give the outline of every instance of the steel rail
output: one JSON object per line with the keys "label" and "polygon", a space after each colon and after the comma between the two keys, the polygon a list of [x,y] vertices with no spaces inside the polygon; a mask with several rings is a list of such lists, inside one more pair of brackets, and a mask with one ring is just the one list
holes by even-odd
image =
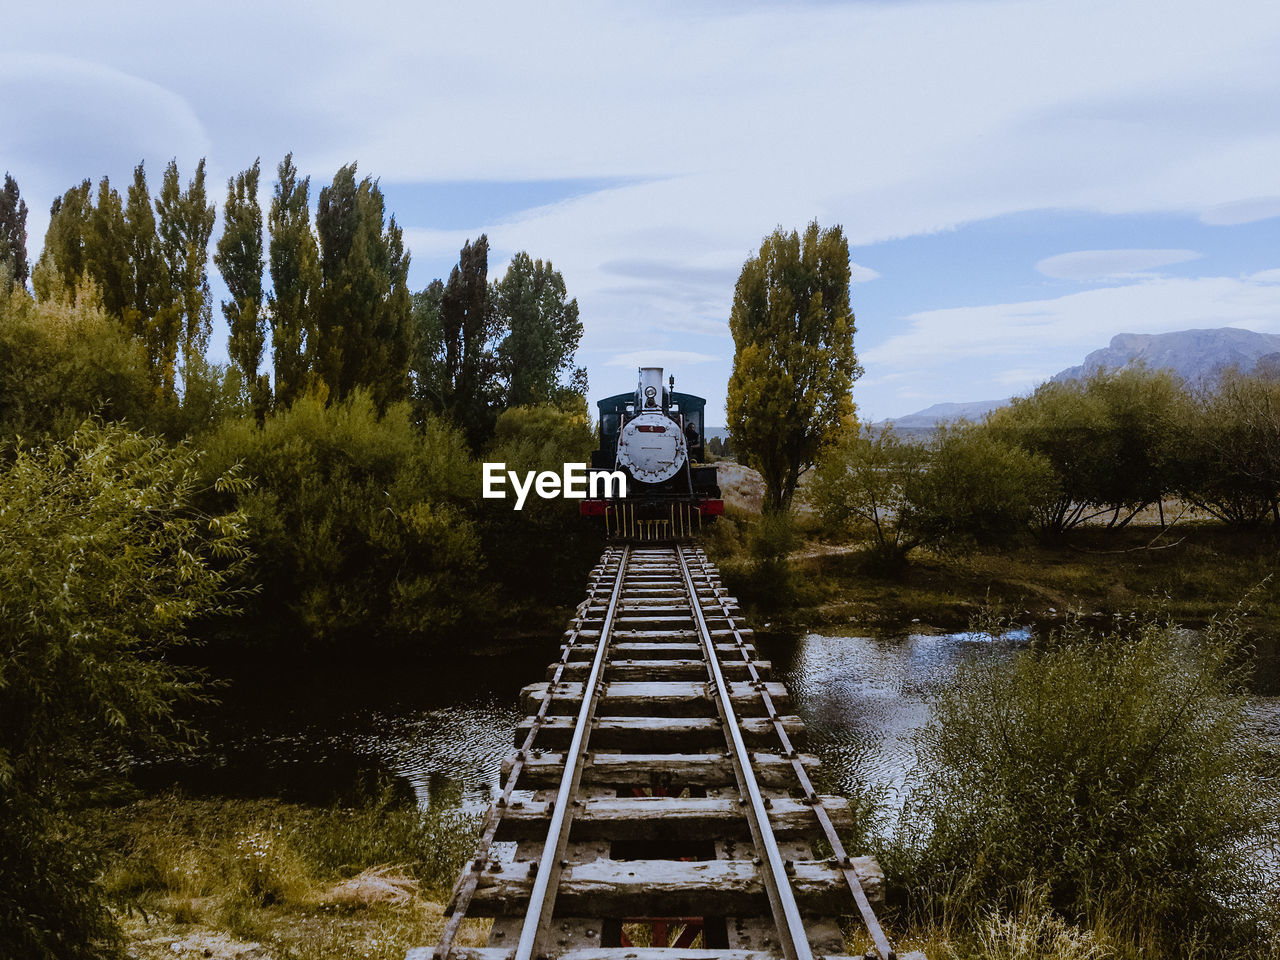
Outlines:
{"label": "steel rail", "polygon": [[[676,545],[675,551],[704,653],[719,712],[731,750],[730,754],[756,849],[760,854],[762,872],[784,955],[789,960],[814,960],[806,931],[768,815],[730,697],[714,642],[704,616],[700,599],[682,546]],[[770,715],[777,713],[769,706]]]}
{"label": "steel rail", "polygon": [[[571,742],[565,755],[565,768],[553,807],[551,820],[521,933],[513,960],[532,960],[541,932],[548,927],[553,914],[556,891],[564,864],[563,856],[570,832],[576,795],[579,789],[593,719],[600,693],[600,681],[631,552],[630,546],[625,546],[621,555],[618,572],[602,625],[590,673],[583,689],[583,699]],[[550,701],[553,687],[549,687],[543,704]]]}
{"label": "steel rail", "polygon": [[[610,548],[604,555],[591,582],[587,599],[580,605],[563,652],[548,689],[548,695],[543,698],[525,739],[517,753],[503,790],[487,813],[471,868],[460,878],[450,901],[452,912],[432,955],[435,960],[447,960],[452,954],[454,943],[477,887],[505,809],[510,804],[512,794],[536,736],[545,720],[553,698],[551,692],[560,681],[571,657],[588,610],[598,594],[601,581],[614,556],[619,554],[618,548]],[[611,594],[611,605],[618,594],[626,566],[626,549],[621,554]]]}
{"label": "steel rail", "polygon": [[[853,867],[852,862],[784,727],[765,685],[746,649],[746,643],[720,590],[715,595],[723,617],[732,631],[737,649],[747,666],[751,684],[762,696],[767,714],[782,745],[783,756],[789,759],[804,795],[805,802],[811,806],[833,853],[832,863],[840,869],[845,878],[865,925],[882,960],[894,960],[895,955],[872,908]],[[700,569],[706,574],[705,553],[699,548],[696,552]]]}

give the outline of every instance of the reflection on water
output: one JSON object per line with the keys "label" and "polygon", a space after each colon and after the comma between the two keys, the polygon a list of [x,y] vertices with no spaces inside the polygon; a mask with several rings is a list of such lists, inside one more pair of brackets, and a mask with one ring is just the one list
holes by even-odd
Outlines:
{"label": "reflection on water", "polygon": [[899,794],[914,761],[911,737],[928,719],[928,696],[953,682],[958,665],[970,655],[1006,656],[1029,639],[1026,631],[996,640],[984,634],[911,635],[900,637],[827,636],[812,634],[793,639],[771,636],[757,636],[760,655],[773,661],[774,678],[785,683],[792,694],[794,709],[806,722],[810,750],[821,756],[826,786],[836,792],[851,792],[875,785]]}
{"label": "reflection on water", "polygon": [[[370,793],[388,780],[424,805],[437,799],[483,808],[497,789],[501,762],[513,747],[520,687],[541,678],[559,643],[555,638],[483,651],[426,667],[322,674],[289,684],[241,684],[223,697],[224,706],[201,721],[210,732],[209,745],[193,757],[154,762],[135,771],[137,780],[153,788],[177,782],[193,791],[281,797],[321,803]],[[1000,639],[969,633],[880,637],[808,635],[797,638],[757,635],[761,656],[773,661],[775,678],[788,684],[795,711],[806,721],[810,750],[823,758],[825,787],[839,792],[881,787],[899,795],[913,762],[911,737],[927,721],[929,695],[955,682],[958,665],[972,655],[1006,657],[1029,639],[1024,632]],[[1260,734],[1280,748],[1280,696],[1257,696],[1251,709]]]}

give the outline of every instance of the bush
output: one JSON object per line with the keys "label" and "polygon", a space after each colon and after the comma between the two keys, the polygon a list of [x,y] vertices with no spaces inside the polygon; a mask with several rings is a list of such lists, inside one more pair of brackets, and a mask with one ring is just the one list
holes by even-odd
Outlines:
{"label": "bush", "polygon": [[[486,500],[482,536],[495,582],[517,588],[507,602],[513,609],[533,598],[558,597],[571,603],[600,549],[600,531],[578,515],[578,500],[543,499],[531,493],[520,511],[513,510],[513,494],[508,484],[508,499]],[[484,453],[484,461],[506,463],[506,469],[522,475],[529,471],[552,471],[560,474],[565,463],[587,463],[596,444],[583,398],[573,394],[564,404],[517,407],[503,412],[497,421],[492,442]]]}
{"label": "bush", "polygon": [[380,418],[368,394],[358,392],[339,405],[326,406],[318,398],[305,397],[261,425],[251,418],[225,423],[207,439],[208,468],[212,473],[240,463],[256,484],[235,501],[248,516],[259,561],[252,575],[264,585],[262,598],[245,621],[241,642],[331,650],[351,641],[407,644],[438,636],[461,621],[481,593],[479,540],[467,511],[476,500],[479,472],[458,432],[435,418],[415,427],[406,404],[392,404]]}
{"label": "bush", "polygon": [[939,426],[930,443],[927,466],[907,482],[907,496],[912,504],[905,520],[922,543],[949,552],[964,552],[976,546],[991,547],[1010,546],[1027,537],[1048,505],[1055,499],[1056,479],[1046,458],[1004,441],[986,426],[964,422]]}
{"label": "bush", "polygon": [[[198,484],[195,452],[125,430],[88,421],[67,440],[35,449],[12,450],[0,473],[0,790],[0,955],[30,958],[98,957],[110,953],[112,924],[83,846],[71,838],[62,814],[76,767],[96,765],[95,752],[130,745],[181,746],[191,735],[175,716],[176,704],[198,697],[200,674],[173,664],[174,652],[191,642],[190,625],[199,618],[230,611],[235,595],[229,587],[248,561],[242,515],[201,513],[192,506]],[[235,485],[234,478],[221,478],[218,486]]]}
{"label": "bush", "polygon": [[893,870],[911,887],[951,890],[948,907],[974,920],[988,909],[1012,910],[1025,883],[1044,887],[1047,907],[1069,921],[1098,922],[1160,937],[1174,953],[1202,936],[1245,949],[1276,933],[1277,880],[1273,855],[1280,838],[1280,804],[1273,767],[1249,727],[1241,684],[1239,628],[1235,618],[1214,623],[1198,640],[1168,624],[1145,620],[1102,635],[1075,621],[1012,659],[976,658],[961,670],[956,683],[940,694],[919,743],[920,764],[891,855]]}
{"label": "bush", "polygon": [[33,438],[70,435],[87,417],[96,414],[114,420],[127,420],[136,427],[149,425],[154,400],[143,346],[102,310],[92,287],[83,288],[74,304],[58,301],[36,303],[21,287],[0,295],[0,436]]}

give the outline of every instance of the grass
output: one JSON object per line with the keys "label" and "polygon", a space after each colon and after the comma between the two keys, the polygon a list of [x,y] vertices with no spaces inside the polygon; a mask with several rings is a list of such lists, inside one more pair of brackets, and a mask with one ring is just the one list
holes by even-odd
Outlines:
{"label": "grass", "polygon": [[[221,957],[254,956],[247,944],[258,943],[271,957],[298,960],[361,957],[401,960],[409,947],[433,945],[443,927],[442,903],[474,844],[479,819],[446,807],[422,811],[383,798],[357,807],[316,808],[270,800],[202,799],[171,792],[122,806],[85,811],[82,825],[106,863],[101,882],[117,904],[131,954],[143,959],[186,955]],[[461,942],[481,946],[488,934],[485,923],[468,920]]]}
{"label": "grass", "polygon": [[[1025,621],[1059,621],[1070,609],[1101,618],[1159,609],[1186,625],[1201,626],[1280,568],[1280,542],[1272,533],[1235,531],[1216,523],[1189,523],[1168,530],[1148,549],[1160,528],[1134,525],[1118,530],[1090,527],[1071,531],[1058,541],[1003,551],[988,550],[952,556],[916,550],[901,569],[885,572],[870,564],[862,541],[827,539],[811,520],[800,521],[801,542],[790,551],[790,582],[795,586],[783,607],[752,572],[759,567],[749,543],[756,518],[741,515],[712,534],[707,543],[731,587],[745,603],[758,605],[772,622],[801,628],[853,623],[872,629],[896,630],[917,623],[948,630],[965,629],[972,617],[985,607],[996,607]],[[1253,596],[1252,629],[1264,639],[1280,633],[1280,587],[1274,580]],[[1275,656],[1274,642],[1260,654]]]}

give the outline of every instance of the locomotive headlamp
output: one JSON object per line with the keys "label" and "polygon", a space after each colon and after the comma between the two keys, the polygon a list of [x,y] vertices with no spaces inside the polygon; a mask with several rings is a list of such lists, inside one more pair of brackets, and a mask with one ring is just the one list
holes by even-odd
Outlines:
{"label": "locomotive headlamp", "polygon": [[656,396],[656,388],[652,386],[648,386],[645,391],[645,395],[649,405],[654,405],[654,401]]}

